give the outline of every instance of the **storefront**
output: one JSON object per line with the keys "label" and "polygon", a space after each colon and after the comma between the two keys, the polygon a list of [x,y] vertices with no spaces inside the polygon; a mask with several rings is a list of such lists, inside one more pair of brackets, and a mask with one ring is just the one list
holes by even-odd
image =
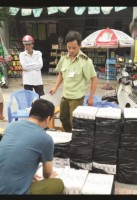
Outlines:
{"label": "storefront", "polygon": [[[59,59],[61,51],[59,50],[65,51],[65,43],[60,50],[56,48],[55,44],[58,44],[58,39],[60,35],[63,39],[63,44],[66,33],[70,30],[74,30],[78,31],[83,35],[83,39],[93,32],[100,29],[107,28],[107,27],[117,29],[122,31],[130,35],[129,30],[129,25],[132,20],[133,14],[133,7],[124,7],[118,10],[115,9],[119,7],[95,7],[94,11],[93,13],[93,9],[88,9],[93,7],[63,7],[67,9],[64,11],[58,10],[58,12],[52,9],[52,14],[47,8],[43,8],[41,13],[39,17],[35,17],[33,11],[27,16],[23,16],[22,9],[21,7],[16,15],[10,17],[9,22],[9,48],[13,50],[15,46],[19,51],[23,51],[23,47],[21,41],[21,39],[24,35],[29,34],[33,36],[35,40],[35,49],[42,51],[44,65],[43,70],[47,72],[51,69],[54,69]],[[103,52],[104,59],[99,59],[100,64],[104,65],[105,61],[106,50],[102,50],[102,52],[100,53],[94,51],[93,54],[99,54],[95,57],[99,57]],[[124,54],[123,50],[117,49],[120,54]],[[107,8],[106,10],[102,8]]]}

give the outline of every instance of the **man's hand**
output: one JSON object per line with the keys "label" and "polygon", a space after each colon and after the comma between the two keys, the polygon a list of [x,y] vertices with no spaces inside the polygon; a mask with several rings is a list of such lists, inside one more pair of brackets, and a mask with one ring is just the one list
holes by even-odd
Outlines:
{"label": "man's hand", "polygon": [[55,90],[57,89],[53,88],[49,90],[49,92],[51,95],[55,93],[57,91]]}
{"label": "man's hand", "polygon": [[36,181],[42,180],[44,178],[38,175],[36,173],[33,178],[33,182]]}
{"label": "man's hand", "polygon": [[94,100],[94,98],[93,97],[89,97],[89,99],[87,101],[88,106],[93,106]]}
{"label": "man's hand", "polygon": [[57,172],[53,171],[52,172],[52,173],[49,178],[54,178],[58,175]]}

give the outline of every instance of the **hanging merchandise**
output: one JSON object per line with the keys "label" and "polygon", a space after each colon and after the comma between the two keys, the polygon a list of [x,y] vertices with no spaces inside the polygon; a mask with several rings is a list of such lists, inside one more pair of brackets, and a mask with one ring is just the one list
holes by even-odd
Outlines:
{"label": "hanging merchandise", "polygon": [[110,14],[110,13],[113,8],[114,7],[101,7],[101,11],[102,9],[103,14]]}
{"label": "hanging merchandise", "polygon": [[1,37],[0,38],[1,52],[0,56],[3,56],[3,58],[1,57],[2,60],[8,62],[10,62],[12,59],[12,57],[7,50]]}
{"label": "hanging merchandise", "polygon": [[7,70],[8,63],[6,63],[12,60],[12,56],[10,55],[9,54],[7,50],[1,37],[0,38],[0,86],[6,88],[8,88],[7,72]]}
{"label": "hanging merchandise", "polygon": [[58,11],[59,10],[64,13],[68,12],[66,11],[71,7],[58,7]]}
{"label": "hanging merchandise", "polygon": [[75,14],[80,15],[82,15],[86,9],[86,7],[74,7],[74,10]]}
{"label": "hanging merchandise", "polygon": [[39,8],[37,9],[33,9],[33,13],[34,17],[40,17],[41,14],[43,10],[43,8]]}
{"label": "hanging merchandise", "polygon": [[114,7],[115,12],[117,12],[127,8],[128,7]]}
{"label": "hanging merchandise", "polygon": [[0,62],[4,62],[4,50],[3,49],[1,41],[0,43]]}
{"label": "hanging merchandise", "polygon": [[11,7],[10,6],[9,11],[11,15],[16,15],[20,9],[21,8]]}
{"label": "hanging merchandise", "polygon": [[88,7],[88,14],[99,14],[100,12],[100,7]]}
{"label": "hanging merchandise", "polygon": [[21,9],[21,15],[23,16],[27,16],[31,15],[32,11],[32,9]]}
{"label": "hanging merchandise", "polygon": [[57,13],[58,11],[58,7],[47,7],[48,15]]}

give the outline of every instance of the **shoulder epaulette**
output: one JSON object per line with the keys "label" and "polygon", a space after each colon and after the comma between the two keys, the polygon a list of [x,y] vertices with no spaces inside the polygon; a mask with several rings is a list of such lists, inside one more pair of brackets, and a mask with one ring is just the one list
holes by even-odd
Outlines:
{"label": "shoulder epaulette", "polygon": [[61,55],[63,56],[65,56],[69,53],[67,52],[62,52]]}
{"label": "shoulder epaulette", "polygon": [[83,54],[80,54],[80,57],[83,58],[87,60],[88,58],[89,57]]}

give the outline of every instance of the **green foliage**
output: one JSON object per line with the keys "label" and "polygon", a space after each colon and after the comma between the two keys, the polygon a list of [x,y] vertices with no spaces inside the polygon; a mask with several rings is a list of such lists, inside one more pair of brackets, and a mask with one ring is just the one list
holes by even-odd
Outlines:
{"label": "green foliage", "polygon": [[0,10],[0,27],[3,28],[2,22],[7,18],[10,16],[9,7],[1,7]]}

